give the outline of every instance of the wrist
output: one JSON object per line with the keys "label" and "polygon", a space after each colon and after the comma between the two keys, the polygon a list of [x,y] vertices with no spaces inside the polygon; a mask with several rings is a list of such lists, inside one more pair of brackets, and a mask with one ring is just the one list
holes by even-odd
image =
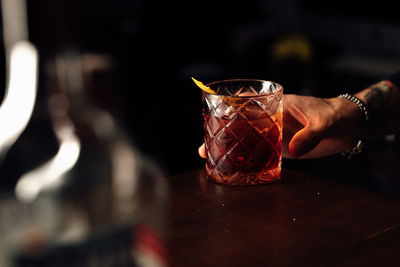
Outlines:
{"label": "wrist", "polygon": [[[357,97],[350,94],[346,93],[338,96],[337,99],[342,99],[347,102],[346,106],[352,109],[347,111],[347,117],[353,121],[352,125],[356,126],[352,132],[353,136],[357,131],[356,140],[355,144],[354,142],[352,147],[342,152],[343,155],[349,158],[358,153],[362,152],[363,147],[365,142],[367,138],[367,133],[369,118],[369,113],[366,105],[364,101]],[[342,101],[343,105],[346,103]],[[357,109],[358,111],[353,110]]]}

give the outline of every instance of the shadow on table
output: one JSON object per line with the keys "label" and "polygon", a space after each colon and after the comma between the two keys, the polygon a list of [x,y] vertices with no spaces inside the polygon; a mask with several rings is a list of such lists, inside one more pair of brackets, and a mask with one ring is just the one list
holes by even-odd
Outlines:
{"label": "shadow on table", "polygon": [[302,172],[350,185],[396,197],[400,197],[400,181],[399,177],[400,171],[400,141],[397,139],[389,141],[385,139],[372,141],[367,144],[362,154],[357,155],[350,159],[345,158],[341,155],[336,155],[328,157],[317,159],[300,160],[296,159],[284,159],[283,164],[283,168]]}

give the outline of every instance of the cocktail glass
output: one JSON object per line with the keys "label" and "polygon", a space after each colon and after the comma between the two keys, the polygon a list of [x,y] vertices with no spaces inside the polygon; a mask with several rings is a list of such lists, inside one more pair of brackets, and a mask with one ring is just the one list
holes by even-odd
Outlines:
{"label": "cocktail glass", "polygon": [[206,173],[209,180],[218,183],[232,185],[253,185],[269,183],[278,180],[281,175],[282,145],[282,134],[283,124],[282,119],[283,105],[282,101],[283,95],[283,87],[279,84],[269,81],[249,79],[237,79],[213,82],[207,85],[217,94],[211,94],[203,91],[202,95],[204,123],[204,130],[206,154]]}

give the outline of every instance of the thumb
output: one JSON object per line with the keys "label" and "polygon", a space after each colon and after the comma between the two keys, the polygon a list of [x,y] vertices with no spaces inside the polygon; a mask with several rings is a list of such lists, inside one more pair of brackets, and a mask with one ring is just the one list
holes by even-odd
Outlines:
{"label": "thumb", "polygon": [[322,139],[322,133],[318,130],[312,128],[308,126],[306,126],[295,134],[291,140],[289,144],[289,153],[295,157],[299,157],[309,152],[315,148],[319,143]]}

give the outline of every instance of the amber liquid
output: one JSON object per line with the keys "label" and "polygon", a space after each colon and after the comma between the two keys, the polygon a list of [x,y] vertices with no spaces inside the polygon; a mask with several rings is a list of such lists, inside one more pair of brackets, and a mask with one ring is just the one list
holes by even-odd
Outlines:
{"label": "amber liquid", "polygon": [[205,124],[205,140],[207,157],[206,160],[206,171],[209,179],[215,182],[234,185],[249,185],[267,183],[274,181],[280,178],[281,170],[281,161],[282,143],[281,124],[274,118],[265,113],[255,119],[249,119],[242,117],[237,117],[233,120],[208,115],[204,114]]}

